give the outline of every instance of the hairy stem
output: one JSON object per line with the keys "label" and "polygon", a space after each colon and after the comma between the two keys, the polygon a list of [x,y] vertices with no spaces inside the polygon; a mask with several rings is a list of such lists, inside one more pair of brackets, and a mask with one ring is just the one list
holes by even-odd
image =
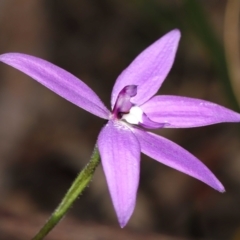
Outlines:
{"label": "hairy stem", "polygon": [[40,230],[37,234],[32,240],[40,240],[42,239],[54,228],[67,212],[74,202],[83,191],[88,185],[92,178],[96,168],[99,164],[100,163],[99,156],[99,152],[96,146],[95,147],[89,162],[85,167],[79,174],[64,197],[60,204],[56,209],[48,220],[45,224]]}

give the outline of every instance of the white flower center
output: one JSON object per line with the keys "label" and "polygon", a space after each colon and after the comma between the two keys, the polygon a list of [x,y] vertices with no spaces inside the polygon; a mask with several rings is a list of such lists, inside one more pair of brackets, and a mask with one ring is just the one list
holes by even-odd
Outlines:
{"label": "white flower center", "polygon": [[137,106],[133,106],[130,110],[128,114],[124,114],[121,119],[123,119],[127,121],[128,123],[133,124],[139,124],[137,123],[142,122],[142,118],[143,112],[141,108]]}

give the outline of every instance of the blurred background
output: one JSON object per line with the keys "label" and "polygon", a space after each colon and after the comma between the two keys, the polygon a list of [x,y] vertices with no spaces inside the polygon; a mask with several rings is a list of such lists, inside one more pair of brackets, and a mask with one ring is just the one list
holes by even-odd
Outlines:
{"label": "blurred background", "polygon": [[[99,1],[89,0],[76,1],[72,0],[0,0],[0,53],[11,52],[22,52],[46,59],[74,74],[90,86],[100,97],[108,107],[112,87],[119,73],[146,47],[172,29],[178,28],[183,32],[174,66],[158,94],[172,94],[205,99],[239,111],[240,96],[239,51],[239,0],[170,0],[103,0]],[[69,213],[46,239],[52,240],[71,239],[176,239],[240,239],[240,125],[225,123],[201,128],[185,129],[160,129],[155,132],[179,144],[203,161],[216,175],[226,188],[226,193],[220,194],[203,183],[143,156],[141,163],[141,178],[135,211],[127,226],[123,229],[119,228],[109,195],[104,175],[100,165],[89,187],[73,206]],[[0,231],[0,240],[23,240],[32,238],[56,207],[73,180],[88,161],[100,129],[105,122],[61,98],[23,74],[1,63],[0,68]]]}

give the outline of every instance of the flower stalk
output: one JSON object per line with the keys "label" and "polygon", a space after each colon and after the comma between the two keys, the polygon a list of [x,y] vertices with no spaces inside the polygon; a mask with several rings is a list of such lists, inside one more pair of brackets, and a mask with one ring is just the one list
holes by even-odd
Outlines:
{"label": "flower stalk", "polygon": [[92,178],[96,168],[99,165],[100,161],[99,156],[99,152],[97,148],[97,146],[95,146],[91,157],[89,162],[85,167],[79,174],[72,184],[70,188],[64,197],[62,201],[45,224],[40,230],[37,234],[32,240],[39,240],[44,239],[44,238],[58,223],[64,216],[75,201],[88,185]]}

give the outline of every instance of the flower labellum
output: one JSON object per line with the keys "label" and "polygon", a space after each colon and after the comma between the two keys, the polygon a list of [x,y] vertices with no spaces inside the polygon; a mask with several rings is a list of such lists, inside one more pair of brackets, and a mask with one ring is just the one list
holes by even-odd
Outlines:
{"label": "flower labellum", "polygon": [[240,114],[226,108],[213,103],[198,99],[176,96],[154,96],[167,76],[173,64],[180,37],[180,31],[176,29],[169,32],[146,49],[119,75],[114,85],[111,97],[111,112],[107,109],[97,95],[85,83],[66,71],[44,60],[28,55],[17,53],[9,53],[0,55],[0,61],[5,63],[23,72],[54,92],[76,105],[95,115],[108,121],[99,134],[97,141],[103,167],[112,201],[121,227],[126,225],[133,212],[135,206],[140,172],[140,156],[141,152],[161,163],[187,174],[207,184],[213,188],[221,192],[225,191],[223,186],[210,170],[200,161],[187,151],[169,140],[148,131],[145,129],[168,128],[184,128],[204,126],[224,122],[240,122]]}

